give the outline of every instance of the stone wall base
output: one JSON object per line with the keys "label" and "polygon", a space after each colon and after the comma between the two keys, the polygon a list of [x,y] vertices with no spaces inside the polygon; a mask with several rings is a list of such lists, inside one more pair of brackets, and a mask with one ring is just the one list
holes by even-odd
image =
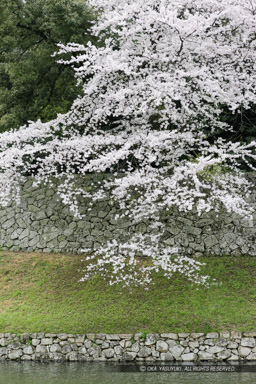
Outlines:
{"label": "stone wall base", "polygon": [[0,360],[10,360],[23,361],[27,360],[40,361],[123,361],[146,362],[181,361],[179,362],[214,361],[249,361],[256,360],[256,332],[225,332],[217,333],[213,332],[208,334],[200,333],[190,333],[134,334],[97,334],[37,333],[25,333],[20,335],[8,333],[0,333]]}

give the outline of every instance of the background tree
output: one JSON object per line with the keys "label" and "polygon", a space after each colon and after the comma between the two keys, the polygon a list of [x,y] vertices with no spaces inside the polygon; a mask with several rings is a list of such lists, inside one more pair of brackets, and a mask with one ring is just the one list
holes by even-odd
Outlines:
{"label": "background tree", "polygon": [[86,44],[88,40],[93,38],[88,34],[88,29],[91,25],[94,16],[84,1],[74,0],[26,0],[2,0],[0,6],[0,131],[16,128],[24,124],[29,120],[35,120],[39,118],[43,121],[47,121],[55,117],[59,113],[67,112],[73,101],[81,90],[76,86],[76,82],[71,68],[58,63],[52,55],[56,50],[56,43],[64,43],[73,42]]}
{"label": "background tree", "polygon": [[[174,206],[181,211],[195,210],[199,215],[212,209],[224,209],[235,212],[250,220],[254,209],[246,202],[251,186],[241,169],[241,162],[253,169],[252,161],[256,159],[254,140],[248,144],[232,141],[229,134],[233,128],[223,116],[240,114],[251,109],[256,96],[256,22],[256,8],[251,0],[140,0],[125,2],[117,0],[91,0],[90,4],[94,6],[99,14],[98,22],[92,27],[92,34],[103,43],[99,48],[90,42],[86,45],[71,43],[67,45],[60,44],[60,54],[68,54],[68,60],[60,60],[61,64],[68,63],[75,69],[76,77],[83,88],[83,93],[77,97],[69,111],[48,122],[36,122],[15,132],[2,133],[0,139],[0,201],[5,206],[12,197],[19,201],[21,182],[25,181],[27,175],[33,176],[35,184],[50,183],[52,176],[59,181],[57,192],[78,218],[80,217],[77,195],[98,201],[109,193],[113,202],[119,203],[119,217],[128,217],[135,225],[144,220],[149,221],[150,236],[135,235],[122,245],[114,241],[96,251],[92,256],[85,278],[96,272],[111,275],[111,282],[121,281],[125,284],[151,282],[151,271],[163,270],[166,276],[171,277],[176,270],[199,283],[206,281],[198,272],[200,263],[183,255],[164,242],[165,227],[163,219]],[[102,181],[95,193],[84,190],[77,176],[96,172],[108,172],[111,177]],[[150,263],[137,269],[137,255],[149,256]]]}

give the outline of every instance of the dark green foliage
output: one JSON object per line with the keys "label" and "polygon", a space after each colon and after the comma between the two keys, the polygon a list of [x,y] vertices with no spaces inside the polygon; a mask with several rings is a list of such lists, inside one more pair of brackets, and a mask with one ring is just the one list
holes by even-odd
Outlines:
{"label": "dark green foliage", "polygon": [[210,141],[214,141],[216,137],[221,137],[234,142],[239,141],[247,144],[256,139],[256,104],[251,106],[249,109],[245,109],[242,107],[233,114],[224,106],[222,107],[223,111],[220,117],[222,121],[228,123],[232,128],[232,130],[224,130],[226,131],[219,130],[219,132],[213,131],[215,132],[211,133],[209,128],[208,137]]}
{"label": "dark green foliage", "polygon": [[43,121],[47,121],[56,117],[57,113],[65,113],[80,90],[76,86],[76,82],[72,68],[56,63],[57,58],[50,56],[58,50],[57,43],[64,43],[73,42],[86,44],[88,40],[95,42],[86,32],[91,25],[92,21],[95,17],[82,0],[27,0],[1,0],[0,9],[0,132],[21,126],[29,120],[35,120],[39,118]]}
{"label": "dark green foliage", "polygon": [[[217,137],[221,137],[227,141],[236,142],[247,144],[251,143],[252,141],[256,141],[256,103],[249,108],[250,109],[245,109],[242,107],[234,113],[232,113],[224,106],[222,107],[223,111],[220,117],[222,121],[228,123],[232,129],[228,130],[211,131],[211,130],[208,126],[205,130],[208,139],[210,143],[214,143]],[[245,162],[241,161],[240,166],[242,170],[252,172],[252,168],[248,166]],[[251,158],[250,163],[254,167],[256,167],[256,161]]]}

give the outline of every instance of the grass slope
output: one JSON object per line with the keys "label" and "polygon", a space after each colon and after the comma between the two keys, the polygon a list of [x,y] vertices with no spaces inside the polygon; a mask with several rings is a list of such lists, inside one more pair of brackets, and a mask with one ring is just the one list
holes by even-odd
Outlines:
{"label": "grass slope", "polygon": [[196,287],[181,276],[177,275],[171,281],[159,275],[154,278],[155,284],[147,291],[141,288],[134,288],[130,291],[119,286],[108,286],[103,279],[96,277],[85,283],[77,282],[82,275],[81,270],[84,266],[80,256],[75,256],[58,254],[20,253],[7,252],[1,251],[0,256],[0,332],[66,332],[71,333],[104,332],[108,333],[163,332],[204,332],[226,330],[256,330],[256,258],[250,257],[215,257],[203,259],[208,264],[203,270],[223,284],[207,289],[203,287]]}

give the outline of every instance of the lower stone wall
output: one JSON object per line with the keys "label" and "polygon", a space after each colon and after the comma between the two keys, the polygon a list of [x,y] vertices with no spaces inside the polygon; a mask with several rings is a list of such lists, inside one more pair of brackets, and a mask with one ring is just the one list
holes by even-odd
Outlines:
{"label": "lower stone wall", "polygon": [[62,333],[58,334],[52,333],[26,333],[19,335],[8,333],[4,333],[0,334],[0,360],[11,360],[58,361],[132,361],[136,362],[169,361],[193,362],[198,361],[239,361],[256,360],[256,332],[227,332],[215,333],[206,334],[202,333],[188,333],[138,334],[70,334]]}

